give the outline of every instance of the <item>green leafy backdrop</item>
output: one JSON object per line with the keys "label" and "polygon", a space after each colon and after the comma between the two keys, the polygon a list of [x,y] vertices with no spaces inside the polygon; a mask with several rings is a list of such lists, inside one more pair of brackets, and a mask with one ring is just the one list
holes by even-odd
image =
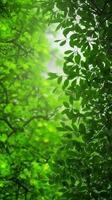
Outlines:
{"label": "green leafy backdrop", "polygon": [[[0,40],[0,145],[0,199],[11,200],[31,200],[79,200],[112,200],[112,97],[112,39],[111,35],[112,31],[112,0],[99,1],[89,0],[85,1],[81,0],[43,0],[45,1],[32,0],[16,1],[2,0],[0,8],[1,15],[0,20],[1,35]],[[56,30],[63,30],[63,40],[57,40],[59,45],[68,48],[64,54],[63,74],[56,74],[49,71],[49,81],[43,75],[47,71],[45,67],[50,59],[50,51],[47,39],[45,33],[48,26],[55,23],[58,24]]]}

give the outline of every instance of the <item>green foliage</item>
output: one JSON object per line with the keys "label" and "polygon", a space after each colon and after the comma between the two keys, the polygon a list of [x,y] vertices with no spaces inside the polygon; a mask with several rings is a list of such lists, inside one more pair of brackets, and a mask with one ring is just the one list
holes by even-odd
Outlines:
{"label": "green foliage", "polygon": [[[65,74],[63,77],[62,87],[68,98],[68,102],[63,103],[65,108],[62,113],[67,118],[61,121],[62,126],[57,129],[64,132],[64,136],[60,147],[55,158],[58,166],[54,165],[55,173],[55,182],[60,185],[59,191],[62,192],[62,196],[58,199],[80,200],[95,199],[103,200],[104,199],[112,199],[112,186],[111,182],[112,172],[112,139],[111,135],[112,125],[112,50],[112,39],[111,35],[112,31],[112,15],[111,11],[112,7],[112,1],[103,0],[99,1],[77,1],[55,0],[54,2],[55,6],[53,10],[54,22],[58,23],[57,29],[61,28],[63,30],[64,40],[60,41],[60,45],[65,45],[65,41],[69,41],[69,45],[68,49],[65,53],[63,70]],[[77,106],[77,102],[79,102],[79,106]]]}
{"label": "green foliage", "polygon": [[[45,35],[46,27],[46,16],[43,16],[40,11],[41,7],[39,2],[27,0],[23,1],[19,0],[15,1],[1,1],[1,19],[0,25],[1,29],[0,46],[0,57],[1,55],[0,64],[0,199],[10,200],[17,199],[35,199],[46,200],[52,199],[54,194],[57,192],[57,188],[50,184],[50,178],[52,171],[53,154],[60,141],[61,134],[57,133],[56,127],[59,122],[60,114],[58,114],[59,107],[62,103],[63,95],[61,100],[59,96],[59,88],[55,96],[51,91],[55,88],[45,79],[43,74],[47,73],[45,67],[47,65],[48,59],[50,59],[48,43]],[[54,82],[55,86],[58,87],[58,83]]]}
{"label": "green foliage", "polygon": [[[112,31],[112,16],[111,12],[112,4],[111,0],[99,1],[89,0],[85,1],[81,0],[45,0],[41,1],[35,0],[15,0],[2,0],[0,10],[1,13],[0,22],[1,33],[0,38],[0,120],[0,199],[11,200],[37,200],[79,200],[112,200],[112,185],[111,181],[112,177],[112,39],[111,35]],[[57,40],[60,46],[69,45],[64,54],[63,75],[59,75],[49,72],[49,81],[44,78],[45,69],[45,65],[50,57],[48,44],[45,35],[45,31],[49,23],[58,23],[56,31],[62,29],[64,38]],[[65,97],[62,96],[64,91]]]}

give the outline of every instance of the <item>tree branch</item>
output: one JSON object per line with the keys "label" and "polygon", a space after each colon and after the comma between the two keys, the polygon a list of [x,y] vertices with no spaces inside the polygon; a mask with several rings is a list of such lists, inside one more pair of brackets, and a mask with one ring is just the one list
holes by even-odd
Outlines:
{"label": "tree branch", "polygon": [[10,122],[5,118],[0,118],[0,121],[4,121],[8,126],[8,127],[14,131],[16,130],[16,128],[12,126]]}

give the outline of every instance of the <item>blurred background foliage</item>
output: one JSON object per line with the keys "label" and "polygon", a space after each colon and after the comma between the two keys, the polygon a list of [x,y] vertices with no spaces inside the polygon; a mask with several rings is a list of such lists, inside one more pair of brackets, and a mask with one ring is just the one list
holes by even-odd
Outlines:
{"label": "blurred background foliage", "polygon": [[[63,93],[61,92],[56,81],[52,82],[48,81],[46,77],[47,73],[49,60],[51,59],[49,42],[46,36],[47,23],[46,25],[47,16],[42,16],[40,4],[36,1],[28,1],[30,0],[23,1],[19,0],[15,1],[7,1],[0,1],[0,10],[1,14],[0,19],[0,66],[0,199],[10,200],[17,199],[40,199],[52,199],[55,192],[57,192],[56,186],[50,183],[49,177],[52,173],[53,154],[60,143],[60,139],[61,133],[57,132],[56,127],[59,123],[60,115],[59,111],[61,107],[64,97]],[[58,88],[53,95],[54,84]]]}

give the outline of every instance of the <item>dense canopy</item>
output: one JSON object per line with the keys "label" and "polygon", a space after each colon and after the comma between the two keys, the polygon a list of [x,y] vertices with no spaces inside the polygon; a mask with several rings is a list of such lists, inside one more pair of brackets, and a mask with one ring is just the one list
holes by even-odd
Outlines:
{"label": "dense canopy", "polygon": [[[1,30],[0,39],[0,199],[3,200],[99,200],[112,200],[112,34],[112,0],[101,0],[97,1],[93,0],[32,0],[11,0],[1,0],[0,5],[0,26]],[[46,36],[46,30],[48,30],[49,24],[56,24],[56,31],[63,31],[63,37],[56,40],[58,48],[62,46],[68,49],[64,53],[63,73],[54,74],[56,73],[49,72],[49,80],[46,79],[47,67],[50,59],[50,49],[48,40]]]}

